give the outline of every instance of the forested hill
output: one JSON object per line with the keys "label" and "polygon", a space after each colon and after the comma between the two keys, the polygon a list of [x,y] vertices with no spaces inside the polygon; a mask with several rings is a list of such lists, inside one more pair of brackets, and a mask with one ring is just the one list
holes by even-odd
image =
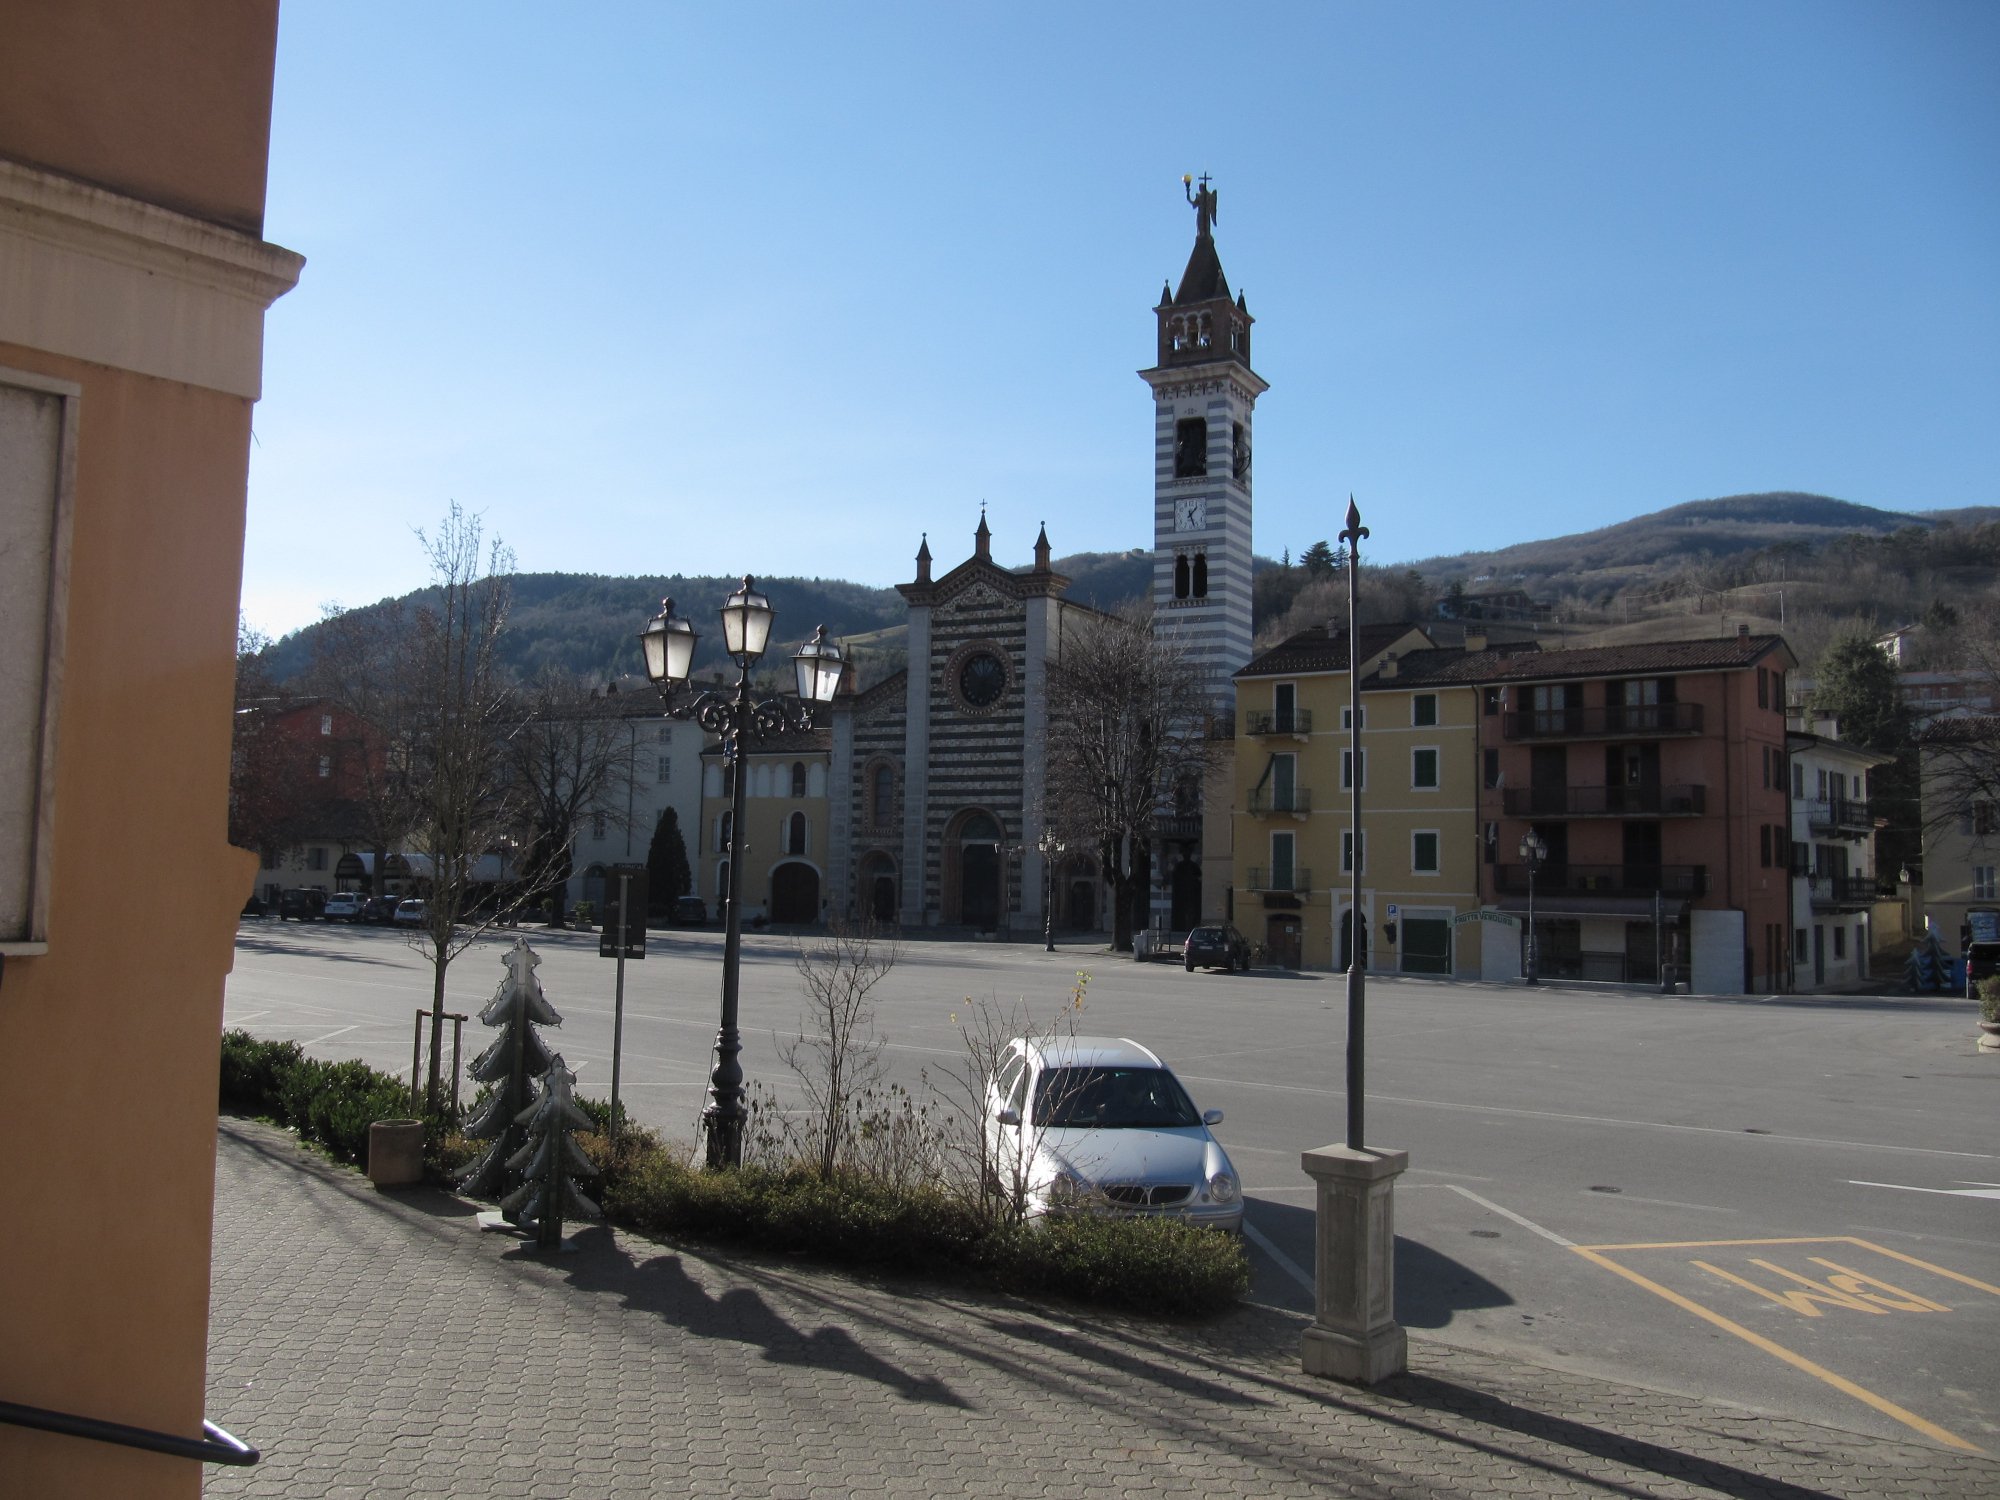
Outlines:
{"label": "forested hill", "polygon": [[[585,574],[523,573],[513,576],[513,604],[502,648],[506,667],[523,676],[552,665],[593,676],[611,677],[641,670],[636,636],[666,595],[675,598],[677,612],[693,621],[702,637],[695,668],[700,674],[723,663],[716,609],[741,583],[740,577],[611,577]],[[777,640],[790,650],[824,623],[830,637],[868,639],[890,631],[892,650],[899,652],[906,607],[897,591],[835,580],[759,576],[756,585],[773,602]],[[1145,597],[1151,588],[1151,553],[1136,550],[1122,553],[1082,553],[1055,560],[1053,567],[1073,580],[1067,598],[1107,610]],[[310,666],[317,625],[290,634],[270,648],[269,671],[276,682],[294,681]],[[420,604],[425,590],[360,608],[378,611],[396,602]]]}
{"label": "forested hill", "polygon": [[1928,531],[1949,523],[1968,528],[2000,520],[2000,507],[1915,513],[1884,510],[1815,494],[1772,492],[1690,502],[1585,533],[1515,544],[1501,549],[1428,558],[1412,565],[1431,581],[1502,579],[1536,594],[1598,599],[1630,589],[1655,587],[1676,575],[1696,573],[1741,555],[1764,552],[1805,557],[1844,537],[1882,538],[1913,529]]}

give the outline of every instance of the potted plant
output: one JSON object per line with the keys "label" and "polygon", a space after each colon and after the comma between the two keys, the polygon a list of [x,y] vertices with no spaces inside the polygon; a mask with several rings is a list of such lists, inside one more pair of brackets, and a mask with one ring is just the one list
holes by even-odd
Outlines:
{"label": "potted plant", "polygon": [[1981,980],[1977,986],[1980,1009],[1979,1027],[1982,1033],[1981,1046],[2000,1047],[2000,975],[1992,975]]}

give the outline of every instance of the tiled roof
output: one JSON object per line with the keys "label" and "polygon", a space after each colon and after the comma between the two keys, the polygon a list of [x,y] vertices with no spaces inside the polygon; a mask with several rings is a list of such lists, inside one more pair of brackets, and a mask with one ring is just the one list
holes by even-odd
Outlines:
{"label": "tiled roof", "polygon": [[[1233,675],[1237,678],[1348,670],[1349,661],[1347,630],[1313,626],[1264,651]],[[1359,633],[1360,658],[1365,661],[1388,647],[1417,627],[1407,623],[1361,625]]]}
{"label": "tiled roof", "polygon": [[1417,685],[1470,685],[1504,678],[1518,656],[1534,657],[1543,654],[1533,642],[1477,651],[1447,648],[1409,652],[1397,658],[1395,675],[1391,677],[1378,670],[1363,680],[1363,690],[1379,689],[1387,690]]}
{"label": "tiled roof", "polygon": [[2000,715],[1971,715],[1955,717],[1942,717],[1933,721],[1914,737],[1917,744],[1974,744],[2000,740]]}
{"label": "tiled roof", "polygon": [[1737,636],[1556,650],[1503,658],[1486,681],[1515,681],[1658,673],[1670,673],[1743,669],[1755,664],[1776,649],[1789,657],[1791,653],[1780,635]]}

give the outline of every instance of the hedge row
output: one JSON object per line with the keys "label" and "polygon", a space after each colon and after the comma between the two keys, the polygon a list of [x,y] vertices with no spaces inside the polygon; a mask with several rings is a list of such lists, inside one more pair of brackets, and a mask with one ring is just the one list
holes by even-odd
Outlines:
{"label": "hedge row", "polygon": [[302,1139],[317,1144],[342,1162],[365,1166],[370,1125],[376,1120],[409,1116],[410,1090],[402,1080],[353,1060],[330,1063],[307,1057],[296,1043],[260,1041],[239,1030],[226,1032],[221,1041],[220,1103],[225,1106],[259,1116],[296,1130]]}
{"label": "hedge row", "polygon": [[[749,1168],[718,1174],[695,1169],[646,1130],[628,1128],[622,1135],[618,1169],[599,1197],[611,1222],[645,1231],[727,1241],[854,1266],[964,1278],[1030,1296],[1055,1296],[1152,1313],[1197,1314],[1220,1310],[1248,1290],[1248,1263],[1239,1239],[1167,1219],[1082,1216],[1021,1225],[996,1225],[958,1198],[930,1189],[898,1189],[858,1175],[823,1179],[808,1171]],[[347,1163],[364,1164],[371,1121],[408,1114],[407,1084],[355,1062],[325,1063],[306,1057],[295,1043],[266,1043],[234,1030],[222,1042],[221,1102],[290,1127]],[[603,1129],[610,1113],[600,1101],[579,1100]],[[606,1142],[601,1134],[583,1142],[593,1159],[603,1164]],[[454,1135],[441,1153],[447,1162],[468,1152]]]}

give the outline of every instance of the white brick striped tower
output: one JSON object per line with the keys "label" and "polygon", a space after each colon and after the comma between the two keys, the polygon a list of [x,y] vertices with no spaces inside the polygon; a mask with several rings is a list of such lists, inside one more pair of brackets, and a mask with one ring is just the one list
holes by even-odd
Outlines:
{"label": "white brick striped tower", "polygon": [[1198,222],[1195,244],[1177,290],[1166,287],[1157,309],[1158,353],[1155,367],[1138,372],[1153,390],[1155,402],[1155,629],[1179,637],[1196,667],[1208,675],[1219,709],[1233,705],[1232,676],[1251,656],[1252,420],[1255,401],[1269,386],[1250,368],[1250,316],[1242,295],[1232,297],[1211,235],[1217,200],[1205,177],[1187,192]]}

